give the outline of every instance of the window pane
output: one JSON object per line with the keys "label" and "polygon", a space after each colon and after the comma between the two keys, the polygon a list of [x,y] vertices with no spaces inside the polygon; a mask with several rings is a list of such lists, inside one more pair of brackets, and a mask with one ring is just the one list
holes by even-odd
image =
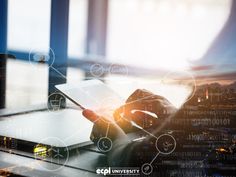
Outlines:
{"label": "window pane", "polygon": [[41,51],[48,51],[49,44],[50,28],[50,12],[51,0],[8,0],[8,49],[28,51],[38,49]]}
{"label": "window pane", "polygon": [[9,59],[7,63],[7,75],[6,73],[7,78],[6,95],[6,107],[9,108],[16,108],[29,107],[33,105],[42,104],[46,104],[47,100],[48,86],[48,66],[43,64],[32,64],[26,61],[15,60],[11,60]]}
{"label": "window pane", "polygon": [[86,30],[87,12],[88,0],[70,0],[70,4],[69,21],[69,29],[68,48],[68,55],[71,57],[78,57],[84,54],[85,48]]}
{"label": "window pane", "polygon": [[[47,52],[49,48],[50,30],[50,16],[51,0],[8,0],[8,49],[11,50],[41,52]],[[30,107],[30,106],[45,103],[47,102],[48,84],[48,66],[43,64],[34,64],[27,61],[12,60],[8,60],[7,65],[7,73],[6,78],[7,82],[6,93],[6,107],[11,108]]]}
{"label": "window pane", "polygon": [[188,61],[198,59],[202,57],[212,42],[224,25],[230,13],[231,0],[191,0],[193,1],[179,0],[110,0],[109,3],[108,34],[107,55],[112,61],[117,61],[121,63],[150,67],[154,68],[163,67],[171,69],[176,69],[188,67]]}

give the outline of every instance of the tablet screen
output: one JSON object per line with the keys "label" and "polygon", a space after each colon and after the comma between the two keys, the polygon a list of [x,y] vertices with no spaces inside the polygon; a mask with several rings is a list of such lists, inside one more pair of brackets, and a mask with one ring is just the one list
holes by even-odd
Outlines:
{"label": "tablet screen", "polygon": [[79,106],[83,109],[90,109],[101,115],[112,117],[113,113],[114,110],[124,104],[124,99],[123,99],[113,90],[104,83],[99,80],[86,80],[76,84],[65,84],[57,85],[56,88],[62,92],[66,97]]}

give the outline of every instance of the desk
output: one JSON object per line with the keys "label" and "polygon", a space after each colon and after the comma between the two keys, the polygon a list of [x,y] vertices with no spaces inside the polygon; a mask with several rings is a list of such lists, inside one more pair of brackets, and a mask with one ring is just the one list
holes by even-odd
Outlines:
{"label": "desk", "polygon": [[[5,148],[0,149],[0,171],[8,171],[14,174],[25,176],[40,176],[38,177],[45,176],[50,177],[63,176],[86,176],[88,177],[97,176],[95,172],[96,167],[103,166],[107,166],[106,156],[98,151],[94,145],[91,145],[78,148],[71,153],[71,151],[68,160],[64,166],[60,166],[52,163],[35,159],[32,153],[22,152],[23,151],[4,149]],[[12,115],[7,111],[1,111],[7,113],[12,117],[17,116],[16,114]],[[38,112],[27,113],[30,114],[36,114]],[[57,170],[47,170],[52,168]],[[4,118],[6,118],[6,114],[4,114]],[[44,109],[40,108],[41,112]],[[26,111],[21,111],[24,112]]]}

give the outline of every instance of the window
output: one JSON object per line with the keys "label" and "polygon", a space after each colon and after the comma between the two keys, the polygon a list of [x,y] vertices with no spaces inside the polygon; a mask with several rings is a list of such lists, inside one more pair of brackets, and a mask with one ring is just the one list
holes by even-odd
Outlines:
{"label": "window", "polygon": [[[31,51],[38,52],[47,52],[49,48],[50,30],[50,16],[51,0],[8,0],[8,50],[22,51],[28,53]],[[27,107],[41,103],[45,104],[47,100],[48,88],[48,66],[40,64],[33,64],[28,61],[28,54],[26,58],[22,58],[27,61],[13,60],[8,60],[7,65],[6,108],[12,108]]]}
{"label": "window", "polygon": [[[111,61],[121,63],[153,68],[157,68],[162,67],[170,69],[182,69],[188,67],[188,60],[196,60],[202,57],[212,42],[224,25],[230,13],[231,0],[158,0],[128,0],[124,1],[118,0],[110,0],[109,4],[108,29],[107,56]],[[146,62],[144,65],[144,58]]]}
{"label": "window", "polygon": [[8,0],[8,49],[13,50],[29,51],[33,50],[48,51],[49,46],[50,32],[50,15],[51,1],[49,0]]}
{"label": "window", "polygon": [[68,46],[68,53],[69,57],[78,57],[84,55],[85,50],[86,30],[87,18],[88,0],[70,0],[70,4],[69,21],[69,27]]}

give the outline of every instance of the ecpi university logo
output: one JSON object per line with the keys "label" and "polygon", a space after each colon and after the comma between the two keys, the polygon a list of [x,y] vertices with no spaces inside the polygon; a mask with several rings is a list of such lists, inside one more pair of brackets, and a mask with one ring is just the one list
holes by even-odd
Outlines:
{"label": "ecpi university logo", "polygon": [[140,169],[137,167],[100,167],[96,169],[96,173],[100,175],[105,175],[103,176],[110,175],[139,175],[140,173]]}

